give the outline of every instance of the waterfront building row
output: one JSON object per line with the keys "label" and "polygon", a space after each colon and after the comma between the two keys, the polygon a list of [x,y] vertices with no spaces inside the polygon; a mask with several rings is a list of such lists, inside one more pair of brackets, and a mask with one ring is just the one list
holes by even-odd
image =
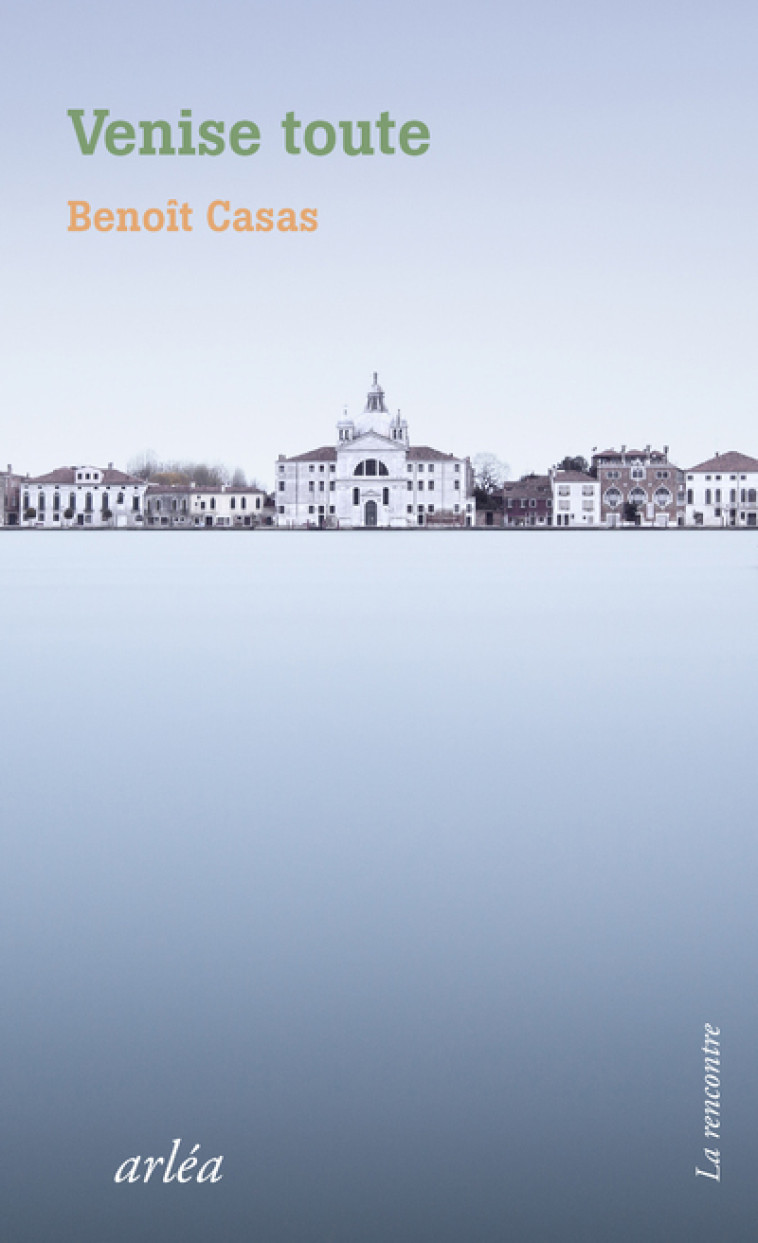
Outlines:
{"label": "waterfront building row", "polygon": [[337,423],[335,441],[295,455],[280,454],[274,466],[274,492],[269,498],[258,486],[152,483],[114,468],[89,465],[62,467],[34,478],[0,471],[0,525],[54,529],[70,527],[151,529],[252,528],[264,524],[285,528],[410,528],[444,526],[552,527],[562,529],[639,526],[644,527],[758,527],[758,459],[734,449],[684,469],[670,461],[668,446],[594,450],[586,471],[553,467],[544,475],[529,474],[485,495],[478,491],[470,458],[411,442],[407,419],[390,411],[375,372],[362,413],[353,419],[345,411]]}

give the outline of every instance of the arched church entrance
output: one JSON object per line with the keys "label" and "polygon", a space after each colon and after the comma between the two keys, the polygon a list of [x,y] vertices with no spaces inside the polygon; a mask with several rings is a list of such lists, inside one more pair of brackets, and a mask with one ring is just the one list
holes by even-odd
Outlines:
{"label": "arched church entrance", "polygon": [[365,525],[367,527],[376,527],[378,514],[376,501],[370,500],[365,503],[364,519]]}

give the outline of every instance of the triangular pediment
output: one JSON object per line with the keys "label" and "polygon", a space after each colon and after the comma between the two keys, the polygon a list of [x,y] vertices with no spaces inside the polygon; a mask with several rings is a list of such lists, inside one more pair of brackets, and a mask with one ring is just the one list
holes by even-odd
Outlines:
{"label": "triangular pediment", "polygon": [[403,443],[393,440],[374,431],[370,430],[338,445],[337,449],[338,453],[358,453],[362,455],[372,450],[383,453],[390,451],[399,452],[405,452],[407,446]]}

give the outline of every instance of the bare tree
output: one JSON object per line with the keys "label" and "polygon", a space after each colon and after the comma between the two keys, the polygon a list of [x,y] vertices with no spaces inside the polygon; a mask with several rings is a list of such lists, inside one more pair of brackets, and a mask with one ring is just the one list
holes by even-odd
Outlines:
{"label": "bare tree", "polygon": [[233,486],[247,486],[247,481],[246,474],[243,468],[237,466],[232,473],[231,482]]}
{"label": "bare tree", "polygon": [[503,484],[509,476],[509,466],[492,453],[483,452],[476,455],[473,459],[475,486],[483,501],[489,500],[502,489]]}
{"label": "bare tree", "polygon": [[151,449],[146,449],[130,458],[127,464],[127,472],[135,476],[144,480],[148,480],[152,478],[155,473],[161,469],[161,464],[158,460],[155,451]]}

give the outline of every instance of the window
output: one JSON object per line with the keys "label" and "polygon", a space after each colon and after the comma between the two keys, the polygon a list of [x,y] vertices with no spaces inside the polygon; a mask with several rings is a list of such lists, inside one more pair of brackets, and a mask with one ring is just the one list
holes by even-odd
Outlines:
{"label": "window", "polygon": [[422,480],[418,480],[417,483],[418,490],[420,491],[424,489],[424,481]]}
{"label": "window", "polygon": [[280,464],[278,468],[280,473],[283,473],[285,469],[284,465],[282,464]]}
{"label": "window", "polygon": [[315,508],[313,504],[308,507],[308,512],[309,514],[313,514],[315,512]]}
{"label": "window", "polygon": [[460,464],[456,463],[454,467],[454,471],[457,473],[460,472]]}
{"label": "window", "polygon": [[613,486],[606,491],[604,497],[605,503],[612,508],[616,508],[621,504],[622,496],[621,492],[617,487]]}
{"label": "window", "polygon": [[418,471],[422,472],[424,469],[424,465],[423,463],[419,463],[418,466]]}
{"label": "window", "polygon": [[712,489],[705,489],[705,504],[712,504]]}
{"label": "window", "polygon": [[432,463],[428,465],[428,468],[429,472],[434,472],[435,468],[433,463]]}
{"label": "window", "polygon": [[721,489],[715,489],[715,502],[720,504],[721,500]]}
{"label": "window", "polygon": [[132,499],[132,510],[134,513],[138,513],[140,509],[140,499],[138,494],[135,494]]}
{"label": "window", "polygon": [[309,466],[309,470],[310,472],[314,472],[315,471],[315,467],[314,464],[311,463]]}
{"label": "window", "polygon": [[413,467],[411,463],[410,462],[407,466],[407,471],[410,472],[413,470]]}
{"label": "window", "polygon": [[312,480],[310,480],[308,486],[310,494],[311,492],[312,494],[315,490],[315,482]]}
{"label": "window", "polygon": [[230,509],[234,510],[236,506],[235,497],[231,497],[230,502]]}
{"label": "window", "polygon": [[694,496],[693,489],[687,489],[687,504],[694,504]]}
{"label": "window", "polygon": [[240,506],[242,510],[246,510],[246,502],[247,498],[243,495],[240,499]]}
{"label": "window", "polygon": [[411,505],[407,505],[407,513],[412,515],[413,511],[413,506]]}
{"label": "window", "polygon": [[629,502],[636,505],[640,505],[644,504],[647,498],[645,492],[642,488],[636,487],[630,490],[629,495]]}
{"label": "window", "polygon": [[280,514],[284,514],[285,510],[285,506],[281,505],[279,506],[278,507],[278,511]]}
{"label": "window", "polygon": [[383,506],[389,506],[389,488],[384,486],[383,491]]}
{"label": "window", "polygon": [[124,492],[119,492],[117,496],[117,502],[120,506],[124,504]]}
{"label": "window", "polygon": [[536,508],[537,503],[536,499],[530,498],[529,501],[529,507],[532,508]]}
{"label": "window", "polygon": [[434,505],[429,505],[428,508],[428,513],[433,513],[434,511]]}
{"label": "window", "polygon": [[60,493],[56,490],[53,497],[53,511],[57,514],[60,510]]}
{"label": "window", "polygon": [[428,490],[434,490],[435,482],[434,480],[429,480],[427,486],[428,486]]}
{"label": "window", "polygon": [[215,511],[216,505],[215,497],[211,497],[210,500],[210,509]]}
{"label": "window", "polygon": [[664,508],[670,505],[673,499],[672,493],[665,486],[659,486],[654,493],[654,500],[657,506],[661,508]]}
{"label": "window", "polygon": [[336,487],[336,483],[334,480],[330,480],[329,486],[329,490],[331,491],[335,491]]}
{"label": "window", "polygon": [[284,491],[285,489],[285,481],[280,479],[279,483],[278,488],[279,486],[279,491]]}
{"label": "window", "polygon": [[567,485],[560,485],[558,488],[558,496],[570,496],[570,487]]}
{"label": "window", "polygon": [[413,484],[411,480],[408,480],[407,485],[407,490],[412,492],[413,488]]}
{"label": "window", "polygon": [[358,463],[353,473],[357,476],[388,476],[389,472],[385,464],[375,459],[367,459]]}
{"label": "window", "polygon": [[633,480],[643,480],[645,477],[645,472],[643,468],[639,465],[635,465],[631,470],[630,475]]}
{"label": "window", "polygon": [[360,495],[359,488],[353,488],[353,505],[357,506],[360,502]]}
{"label": "window", "polygon": [[319,467],[319,472],[323,473],[325,468],[323,464],[320,464]]}
{"label": "window", "polygon": [[324,492],[325,488],[324,482],[323,480],[319,480],[319,492]]}
{"label": "window", "polygon": [[87,492],[85,495],[85,513],[91,513],[93,509],[93,496],[91,492]]}
{"label": "window", "polygon": [[454,489],[456,490],[460,490],[460,481],[461,480],[458,479],[454,480]]}

